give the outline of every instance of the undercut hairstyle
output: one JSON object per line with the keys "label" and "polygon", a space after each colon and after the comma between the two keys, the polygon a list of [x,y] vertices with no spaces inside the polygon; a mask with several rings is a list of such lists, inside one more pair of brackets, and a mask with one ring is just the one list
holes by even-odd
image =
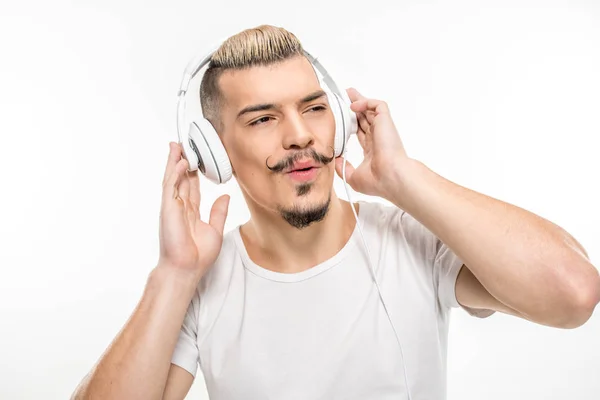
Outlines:
{"label": "undercut hairstyle", "polygon": [[225,101],[218,84],[220,76],[227,70],[241,70],[257,66],[266,66],[275,64],[295,57],[304,55],[302,45],[296,36],[283,28],[269,25],[262,25],[255,28],[248,29],[228,38],[216,51],[213,55],[206,71],[203,76],[200,88],[200,99],[204,118],[208,119],[218,132],[222,131],[223,126],[220,114],[220,110]]}

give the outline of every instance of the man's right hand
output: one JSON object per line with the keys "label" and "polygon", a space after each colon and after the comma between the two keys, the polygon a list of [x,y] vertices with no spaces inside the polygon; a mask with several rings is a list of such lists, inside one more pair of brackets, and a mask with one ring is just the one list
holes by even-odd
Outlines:
{"label": "man's right hand", "polygon": [[229,201],[229,195],[223,195],[216,200],[212,207],[208,223],[202,222],[200,214],[200,192],[198,172],[188,172],[189,163],[182,156],[182,146],[171,141],[169,155],[163,181],[163,187],[159,234],[160,242],[160,256],[157,268],[163,269],[188,275],[199,281],[216,259],[222,246],[224,225],[227,216]]}

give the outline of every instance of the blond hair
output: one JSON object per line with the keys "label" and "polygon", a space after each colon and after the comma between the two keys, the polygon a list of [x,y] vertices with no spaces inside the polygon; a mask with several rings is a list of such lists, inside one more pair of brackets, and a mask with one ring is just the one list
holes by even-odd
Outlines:
{"label": "blond hair", "polygon": [[209,120],[218,131],[222,129],[222,125],[219,111],[224,102],[223,96],[218,85],[218,81],[223,72],[229,70],[239,70],[257,66],[264,66],[274,64],[304,54],[301,43],[295,35],[283,28],[269,25],[262,25],[257,27],[245,30],[227,39],[213,54],[207,70],[204,74],[200,88],[200,99],[204,117]]}

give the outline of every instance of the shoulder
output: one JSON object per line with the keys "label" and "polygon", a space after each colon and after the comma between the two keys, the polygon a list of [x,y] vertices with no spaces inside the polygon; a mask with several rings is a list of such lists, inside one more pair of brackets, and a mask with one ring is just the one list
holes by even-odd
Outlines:
{"label": "shoulder", "polygon": [[388,229],[406,232],[414,231],[423,233],[428,230],[417,220],[405,211],[394,205],[388,203],[360,201],[359,213],[364,224],[383,229]]}
{"label": "shoulder", "polygon": [[226,292],[236,266],[241,261],[238,253],[236,241],[237,227],[224,234],[222,246],[218,256],[198,284],[197,293],[202,303],[205,305],[214,301],[218,301],[218,297]]}
{"label": "shoulder", "polygon": [[394,244],[404,244],[411,248],[418,248],[426,252],[435,247],[435,236],[422,224],[410,214],[394,205],[386,203],[361,201],[359,211],[361,219],[366,229],[376,234],[385,236],[392,240]]}
{"label": "shoulder", "polygon": [[226,279],[231,272],[238,256],[237,241],[238,229],[237,227],[224,234],[222,246],[218,256],[203,278],[202,281],[206,283],[214,283],[221,280]]}
{"label": "shoulder", "polygon": [[235,290],[235,287],[232,288],[232,282],[237,281],[234,278],[236,267],[241,263],[236,243],[236,239],[237,227],[224,235],[221,249],[217,258],[199,282],[197,287],[195,296],[197,304],[196,307],[196,315],[198,339],[197,340],[198,344],[202,343],[211,330],[211,326],[217,318],[222,305],[227,297],[230,290]]}
{"label": "shoulder", "polygon": [[359,201],[359,218],[364,225],[374,228],[389,228],[391,223],[395,222],[401,218],[404,211],[392,205],[384,203],[372,201]]}

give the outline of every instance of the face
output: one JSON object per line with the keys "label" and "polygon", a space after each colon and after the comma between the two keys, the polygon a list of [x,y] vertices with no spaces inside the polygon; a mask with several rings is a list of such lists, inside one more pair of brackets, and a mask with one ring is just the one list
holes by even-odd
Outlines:
{"label": "face", "polygon": [[239,71],[228,71],[220,77],[219,84],[226,103],[221,110],[223,129],[221,137],[229,156],[238,182],[250,205],[276,212],[294,227],[302,228],[325,217],[333,190],[332,186],[334,175],[333,151],[335,123],[329,104],[310,63],[305,57],[296,57],[275,65],[255,67]]}

